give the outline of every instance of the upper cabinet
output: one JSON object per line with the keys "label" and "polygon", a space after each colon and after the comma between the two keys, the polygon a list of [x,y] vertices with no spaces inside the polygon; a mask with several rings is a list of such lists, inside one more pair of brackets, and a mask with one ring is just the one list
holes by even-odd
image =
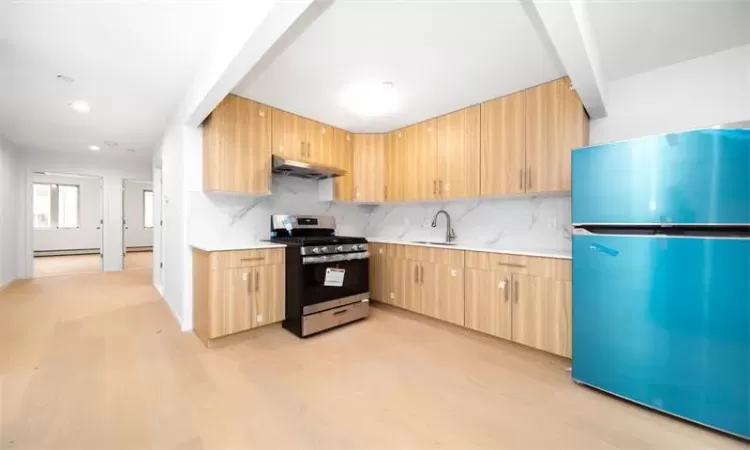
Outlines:
{"label": "upper cabinet", "polygon": [[354,200],[362,202],[385,202],[386,157],[385,148],[386,134],[355,134],[353,147],[354,195]]}
{"label": "upper cabinet", "polygon": [[566,77],[519,92],[485,102],[384,134],[355,134],[232,95],[227,96],[206,121],[204,126],[205,144],[204,189],[258,193],[269,193],[271,155],[341,169],[346,175],[334,179],[332,199],[336,200],[369,202],[412,201],[564,191],[570,191],[570,150],[588,145],[588,118],[579,98]]}
{"label": "upper cabinet", "polygon": [[297,115],[273,108],[273,154],[289,159],[327,165],[332,165],[334,158],[332,154],[333,136],[333,131],[332,127]]}
{"label": "upper cabinet", "polygon": [[481,165],[480,171],[481,195],[499,195],[525,193],[524,173],[525,169],[525,95],[523,91],[511,95],[491,100],[481,104]]}
{"label": "upper cabinet", "polygon": [[269,107],[234,95],[228,95],[214,110],[203,123],[203,191],[225,191],[255,194],[266,194],[270,192],[271,148],[271,120]]}
{"label": "upper cabinet", "polygon": [[337,128],[332,128],[332,138],[331,165],[338,168],[343,169],[346,173],[342,176],[334,178],[333,187],[333,200],[348,201],[353,200],[354,190],[353,151],[353,137],[351,133]]}
{"label": "upper cabinet", "polygon": [[480,195],[480,106],[476,105],[437,118],[437,198],[447,198],[476,197]]}
{"label": "upper cabinet", "polygon": [[570,191],[571,178],[571,149],[588,145],[588,118],[576,93],[572,88],[569,79],[566,77],[525,90],[526,115],[525,131],[526,137],[526,175],[525,180],[526,192]]}

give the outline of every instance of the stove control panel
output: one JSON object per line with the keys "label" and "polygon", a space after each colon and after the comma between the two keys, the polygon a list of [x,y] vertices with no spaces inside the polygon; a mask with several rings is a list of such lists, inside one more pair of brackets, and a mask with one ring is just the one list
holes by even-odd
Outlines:
{"label": "stove control panel", "polygon": [[368,251],[368,244],[341,244],[343,245],[331,246],[305,246],[301,248],[301,253],[303,256],[310,255],[318,255],[331,254]]}

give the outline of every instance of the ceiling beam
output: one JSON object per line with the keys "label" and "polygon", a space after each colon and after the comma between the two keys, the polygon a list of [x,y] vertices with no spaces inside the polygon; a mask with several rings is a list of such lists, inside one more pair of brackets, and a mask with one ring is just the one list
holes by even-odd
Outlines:
{"label": "ceiling beam", "polygon": [[258,76],[321,15],[332,4],[334,0],[304,0],[293,2],[277,2],[273,0],[256,0],[245,2],[238,2],[238,10],[223,27],[226,31],[218,37],[210,58],[204,69],[197,74],[193,85],[181,105],[180,117],[184,117],[186,125],[199,126],[222,99],[242,80],[247,80]]}
{"label": "ceiling beam", "polygon": [[547,47],[556,63],[560,64],[571,80],[587,112],[592,119],[601,118],[607,116],[605,84],[601,68],[598,46],[593,31],[585,2],[570,0],[551,1],[547,0],[521,0],[522,5],[543,44]]}

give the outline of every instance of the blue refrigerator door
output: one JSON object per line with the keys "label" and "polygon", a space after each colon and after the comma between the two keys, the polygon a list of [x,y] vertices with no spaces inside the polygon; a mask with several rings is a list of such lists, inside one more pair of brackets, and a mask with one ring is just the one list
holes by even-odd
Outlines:
{"label": "blue refrigerator door", "polygon": [[573,235],[573,352],[572,375],[575,380],[657,409],[750,439],[750,239],[592,235]]}
{"label": "blue refrigerator door", "polygon": [[577,224],[750,224],[750,130],[701,130],[656,136],[574,150],[572,156],[572,223]]}

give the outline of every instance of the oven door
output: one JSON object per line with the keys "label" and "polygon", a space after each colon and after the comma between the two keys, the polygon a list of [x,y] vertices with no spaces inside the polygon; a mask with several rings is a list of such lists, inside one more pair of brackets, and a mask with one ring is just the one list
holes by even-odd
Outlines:
{"label": "oven door", "polygon": [[[328,261],[329,257],[320,257],[304,258],[303,271],[303,285],[302,293],[303,313],[306,315],[357,301],[369,299],[369,259],[363,254],[360,259],[355,259],[339,261]],[[341,286],[333,285],[326,285],[327,270],[332,268],[344,270],[343,280]]]}

